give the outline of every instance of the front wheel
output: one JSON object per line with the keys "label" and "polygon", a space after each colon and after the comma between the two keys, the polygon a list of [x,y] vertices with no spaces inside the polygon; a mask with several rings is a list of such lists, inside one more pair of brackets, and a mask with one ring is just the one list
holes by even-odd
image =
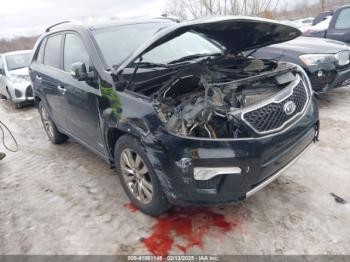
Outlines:
{"label": "front wheel", "polygon": [[65,135],[59,132],[56,126],[49,115],[47,110],[44,105],[42,101],[39,104],[39,111],[44,128],[46,133],[50,140],[53,144],[60,144],[66,142],[68,139],[69,138]]}
{"label": "front wheel", "polygon": [[123,187],[129,198],[136,207],[146,214],[153,216],[159,215],[168,210],[170,206],[167,200],[160,183],[144,150],[137,139],[126,135],[120,138],[117,143],[115,149],[115,165]]}

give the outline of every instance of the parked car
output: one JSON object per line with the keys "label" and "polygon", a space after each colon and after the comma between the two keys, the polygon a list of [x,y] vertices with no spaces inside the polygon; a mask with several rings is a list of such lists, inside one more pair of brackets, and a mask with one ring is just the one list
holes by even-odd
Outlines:
{"label": "parked car", "polygon": [[324,28],[322,27],[316,27],[321,23],[317,24],[315,28],[312,27],[304,33],[304,36],[327,38],[345,42],[350,45],[350,5],[349,5],[338,8],[336,11],[335,10],[332,16],[329,16],[329,23],[323,23],[328,26]]}
{"label": "parked car", "polygon": [[260,59],[274,59],[278,61],[284,61],[300,65],[307,73],[310,79],[314,91],[319,92],[325,92],[335,88],[345,86],[350,84],[350,47],[342,42],[328,39],[323,39],[307,37],[299,37],[299,38],[283,43],[273,45],[259,49],[253,56]]}
{"label": "parked car", "polygon": [[303,27],[312,25],[313,21],[314,21],[314,17],[307,17],[309,18],[304,18],[292,21],[300,25],[300,27]]}
{"label": "parked car", "polygon": [[15,104],[17,108],[21,108],[24,103],[26,103],[34,101],[33,92],[28,71],[28,67],[31,55],[31,51],[27,50],[23,51],[18,51],[0,54],[0,95],[4,98],[12,100]]}
{"label": "parked car", "polygon": [[324,11],[326,12],[322,12],[317,16],[316,16],[312,23],[312,25],[315,25],[321,22],[326,19],[326,18],[330,16],[330,17],[333,16],[333,11]]}
{"label": "parked car", "polygon": [[332,16],[327,16],[322,21],[315,25],[303,28],[304,29],[300,31],[302,31],[304,36],[315,37],[324,38],[325,32],[329,27],[330,23],[332,19]]}
{"label": "parked car", "polygon": [[46,133],[53,143],[63,143],[70,137],[78,141],[110,163],[115,165],[123,187],[133,204],[147,214],[156,215],[165,211],[170,205],[203,204],[207,205],[242,200],[252,195],[275,179],[315,141],[318,135],[318,107],[307,76],[301,68],[295,65],[268,60],[250,59],[241,52],[289,40],[301,35],[297,29],[268,20],[239,17],[226,17],[176,23],[167,19],[150,19],[115,22],[111,24],[78,26],[67,24],[53,27],[37,41],[30,67],[30,73],[34,88],[34,94]]}

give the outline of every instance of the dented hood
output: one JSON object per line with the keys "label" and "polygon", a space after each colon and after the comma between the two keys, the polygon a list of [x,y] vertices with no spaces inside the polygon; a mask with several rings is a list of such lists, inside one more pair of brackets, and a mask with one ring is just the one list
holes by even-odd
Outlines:
{"label": "dented hood", "polygon": [[224,47],[228,53],[235,54],[245,51],[283,42],[291,40],[301,35],[301,31],[296,28],[270,20],[260,18],[244,17],[220,17],[216,18],[204,19],[179,23],[165,28],[157,33],[150,39],[148,40],[117,68],[117,72],[121,71],[136,59],[153,48],[182,34],[189,31],[195,31],[219,43]]}

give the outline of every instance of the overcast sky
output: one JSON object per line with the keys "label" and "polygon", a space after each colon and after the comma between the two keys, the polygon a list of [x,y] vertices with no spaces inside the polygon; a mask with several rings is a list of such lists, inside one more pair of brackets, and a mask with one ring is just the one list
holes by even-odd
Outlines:
{"label": "overcast sky", "polygon": [[55,23],[69,19],[83,20],[94,19],[108,19],[112,17],[117,18],[144,16],[160,16],[163,12],[167,0],[0,0],[0,38],[10,38],[15,36],[24,35],[29,36],[42,33],[47,27]]}

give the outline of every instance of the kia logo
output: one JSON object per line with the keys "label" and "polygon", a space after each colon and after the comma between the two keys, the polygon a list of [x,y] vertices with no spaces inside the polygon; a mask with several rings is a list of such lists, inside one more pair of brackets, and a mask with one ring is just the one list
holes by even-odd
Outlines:
{"label": "kia logo", "polygon": [[290,101],[288,102],[284,105],[284,111],[287,115],[291,115],[295,112],[296,108],[296,106],[294,102]]}

